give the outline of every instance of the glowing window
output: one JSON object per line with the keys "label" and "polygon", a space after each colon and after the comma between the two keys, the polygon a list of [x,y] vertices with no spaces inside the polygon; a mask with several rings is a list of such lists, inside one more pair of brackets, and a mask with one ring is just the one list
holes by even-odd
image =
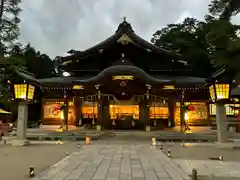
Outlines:
{"label": "glowing window", "polygon": [[[191,122],[197,120],[204,120],[208,119],[208,110],[207,106],[205,102],[184,102],[184,105],[191,105],[193,106],[195,110],[193,111],[189,111],[185,112],[185,121],[187,122]],[[175,120],[176,124],[179,124],[180,122],[180,102],[176,102],[175,110],[174,117],[175,115]]]}
{"label": "glowing window", "polygon": [[31,85],[28,85],[28,99],[32,100],[34,96],[35,86]]}
{"label": "glowing window", "polygon": [[217,84],[215,85],[216,87],[216,91],[217,99],[228,99],[229,97],[229,84]]}
{"label": "glowing window", "polygon": [[[227,104],[225,105],[226,111],[226,115],[228,115],[237,116],[239,112],[240,111],[231,107],[240,107],[240,104]],[[209,107],[210,111],[210,115],[216,115],[216,105],[214,104],[210,104]]]}
{"label": "glowing window", "polygon": [[27,97],[26,98],[27,90],[27,84],[14,84],[14,88],[15,96],[16,99],[26,99]]}
{"label": "glowing window", "polygon": [[98,104],[93,102],[84,102],[82,109],[83,118],[91,118],[91,119],[99,117],[98,116]]}
{"label": "glowing window", "polygon": [[139,119],[139,106],[137,105],[110,105],[109,108],[110,118],[113,119],[118,119],[118,117],[125,116],[132,116],[134,120],[135,119]]}

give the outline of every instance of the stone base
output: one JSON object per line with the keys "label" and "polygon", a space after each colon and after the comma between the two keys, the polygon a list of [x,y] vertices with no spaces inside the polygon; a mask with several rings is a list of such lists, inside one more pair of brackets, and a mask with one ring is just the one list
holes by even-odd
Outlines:
{"label": "stone base", "polygon": [[14,146],[26,146],[30,145],[30,141],[28,140],[23,140],[15,139],[11,141],[10,144]]}

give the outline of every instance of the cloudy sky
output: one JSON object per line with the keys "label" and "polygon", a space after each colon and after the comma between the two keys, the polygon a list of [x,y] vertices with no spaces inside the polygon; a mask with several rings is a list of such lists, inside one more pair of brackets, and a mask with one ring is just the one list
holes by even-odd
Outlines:
{"label": "cloudy sky", "polygon": [[[201,20],[208,11],[208,4],[210,0],[23,0],[22,6],[23,10],[21,14],[21,34],[20,39],[22,43],[26,43],[30,42],[34,47],[53,57],[60,55],[64,55],[69,49],[83,50],[99,42],[112,35],[121,21],[123,16],[126,16],[127,20],[131,23],[135,32],[147,40],[150,40],[153,33],[167,24],[172,23],[180,22],[186,17],[193,17]],[[240,24],[240,17],[238,20]]]}

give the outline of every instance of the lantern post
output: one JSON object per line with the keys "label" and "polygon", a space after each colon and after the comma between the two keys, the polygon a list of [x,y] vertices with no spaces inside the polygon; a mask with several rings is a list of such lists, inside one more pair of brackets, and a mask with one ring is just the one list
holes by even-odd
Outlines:
{"label": "lantern post", "polygon": [[19,103],[18,106],[18,110],[17,127],[16,138],[12,143],[12,145],[28,145],[29,143],[29,142],[26,138],[27,123],[28,117],[28,104],[33,101],[35,89],[35,86],[31,84],[25,83],[21,84],[15,84],[13,85],[14,95],[15,101],[16,99]]}
{"label": "lantern post", "polygon": [[223,142],[227,142],[228,140],[227,120],[225,105],[225,104],[229,102],[230,99],[231,85],[230,83],[221,83],[215,80],[214,80],[210,86],[209,89],[210,96],[212,103],[215,103],[216,105],[216,119],[218,134],[218,142],[222,143]]}

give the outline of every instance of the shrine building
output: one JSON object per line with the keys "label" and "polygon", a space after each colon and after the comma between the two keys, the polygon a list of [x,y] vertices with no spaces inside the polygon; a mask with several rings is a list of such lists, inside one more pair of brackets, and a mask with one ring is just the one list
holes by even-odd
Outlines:
{"label": "shrine building", "polygon": [[[82,126],[87,124],[92,125],[100,125],[105,129],[142,129],[149,125],[153,129],[161,129],[170,128],[184,124],[184,121],[193,126],[203,125],[209,125],[211,122],[211,116],[216,114],[216,109],[213,104],[209,104],[209,91],[207,86],[200,86],[205,83],[207,77],[199,77],[193,72],[191,64],[183,60],[178,53],[169,51],[160,47],[156,46],[137,35],[125,19],[118,27],[116,31],[111,37],[92,47],[83,51],[70,50],[67,57],[61,57],[61,63],[60,68],[71,75],[64,77],[55,77],[47,79],[40,79],[39,81],[44,87],[42,103],[42,120],[43,124],[49,124],[60,125],[62,120],[70,125]],[[194,110],[185,112],[181,107],[191,104]],[[234,114],[230,108],[228,113]]]}

